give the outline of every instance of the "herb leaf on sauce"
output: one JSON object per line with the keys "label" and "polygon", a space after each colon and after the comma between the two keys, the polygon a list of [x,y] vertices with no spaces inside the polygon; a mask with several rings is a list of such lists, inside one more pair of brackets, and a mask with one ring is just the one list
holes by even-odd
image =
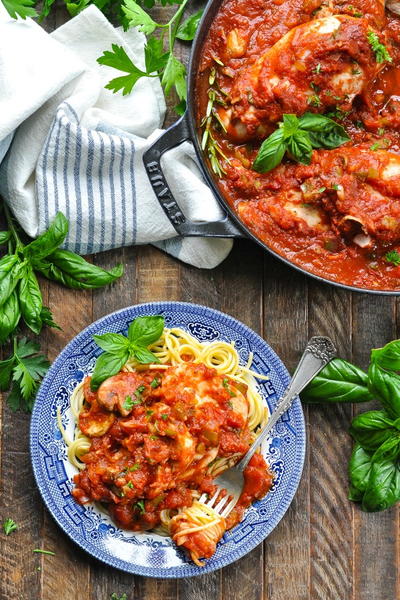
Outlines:
{"label": "herb leaf on sauce", "polygon": [[377,63],[381,63],[386,61],[391,63],[393,60],[385,45],[380,42],[379,38],[377,33],[373,31],[369,31],[367,35],[368,41],[372,49],[375,54],[375,58]]}
{"label": "herb leaf on sauce", "polygon": [[391,263],[395,266],[399,266],[400,264],[400,255],[398,251],[397,250],[393,250],[388,252],[385,254],[385,260],[390,263]]}
{"label": "herb leaf on sauce", "polygon": [[283,114],[283,122],[279,123],[279,128],[272,133],[262,144],[253,165],[253,169],[261,173],[267,172],[279,165],[286,153],[297,162],[310,165],[313,148],[325,148],[332,149],[341,145],[350,139],[341,125],[326,116],[312,113],[306,113],[299,118],[294,115]]}

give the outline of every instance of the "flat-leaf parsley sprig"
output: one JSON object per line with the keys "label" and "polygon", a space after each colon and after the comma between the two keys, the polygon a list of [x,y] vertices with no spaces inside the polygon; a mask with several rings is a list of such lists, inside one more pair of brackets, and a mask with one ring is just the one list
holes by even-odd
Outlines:
{"label": "flat-leaf parsley sprig", "polygon": [[91,390],[97,390],[101,383],[110,377],[118,373],[129,359],[134,359],[140,364],[159,363],[158,357],[151,352],[148,347],[159,339],[163,332],[165,322],[163,316],[143,316],[135,319],[129,327],[127,336],[116,333],[108,333],[101,335],[94,335],[93,337],[97,344],[104,352],[97,358],[94,370],[91,379]]}
{"label": "flat-leaf parsley sprig", "polygon": [[[188,0],[183,0],[175,13],[167,23],[163,24],[155,22],[149,14],[134,0],[124,0],[121,6],[127,27],[135,26],[146,35],[150,36],[145,47],[145,70],[134,64],[122,47],[115,44],[112,45],[111,50],[104,51],[103,55],[97,59],[99,64],[109,66],[121,71],[126,74],[111,80],[105,87],[115,92],[122,91],[123,96],[129,94],[138,80],[144,77],[159,77],[166,95],[168,95],[174,87],[180,101],[176,108],[177,112],[181,114],[184,110],[186,105],[186,69],[182,62],[174,55],[174,47],[176,39],[188,41],[193,39],[203,11],[197,12],[181,24],[182,17]],[[160,39],[152,35],[157,28],[161,31]],[[164,41],[166,37],[167,49],[164,49]]]}

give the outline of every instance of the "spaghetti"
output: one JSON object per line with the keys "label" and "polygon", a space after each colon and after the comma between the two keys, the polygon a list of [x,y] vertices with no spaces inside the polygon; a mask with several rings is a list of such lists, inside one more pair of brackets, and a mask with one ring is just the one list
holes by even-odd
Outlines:
{"label": "spaghetti", "polygon": [[212,494],[216,488],[211,480],[237,461],[246,451],[267,419],[267,409],[262,400],[255,378],[269,379],[250,370],[252,357],[242,366],[234,344],[221,341],[200,342],[183,329],[165,329],[160,339],[149,348],[161,362],[148,365],[139,364],[134,360],[128,361],[120,372],[104,381],[96,393],[90,390],[90,376],[77,386],[71,396],[71,410],[77,423],[72,441],[65,432],[58,412],[58,424],[68,448],[68,459],[80,472],[75,476],[73,494],[78,502],[98,501],[106,505],[113,519],[123,527],[134,530],[152,529],[165,535],[171,535],[176,544],[186,547],[195,563],[202,566],[201,558],[209,558],[226,529],[236,524],[252,501],[265,495],[271,485],[272,477],[262,456],[256,454],[245,471],[245,487],[237,505],[226,520],[197,500],[202,493]]}

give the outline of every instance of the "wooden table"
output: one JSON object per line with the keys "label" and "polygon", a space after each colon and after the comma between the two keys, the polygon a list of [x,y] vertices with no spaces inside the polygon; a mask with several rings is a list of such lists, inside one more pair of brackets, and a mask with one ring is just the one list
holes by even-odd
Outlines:
{"label": "wooden table", "polygon": [[[12,517],[19,525],[18,531],[7,537],[0,533],[2,574],[0,581],[0,598],[24,600],[109,600],[114,592],[118,598],[126,593],[127,600],[257,600],[400,600],[400,569],[399,507],[375,514],[362,513],[348,498],[347,466],[352,444],[347,431],[352,416],[358,408],[350,406],[305,406],[308,440],[304,471],[298,491],[286,515],[266,541],[241,560],[217,572],[192,579],[173,581],[131,576],[103,565],[80,550],[57,526],[45,508],[33,478],[29,452],[29,415],[11,412],[4,402],[2,413],[0,518]],[[342,291],[305,277],[270,256],[254,243],[240,239],[223,265],[211,271],[189,267],[151,247],[136,247],[108,252],[93,257],[95,263],[107,268],[119,262],[125,265],[125,276],[112,287],[92,292],[74,292],[43,280],[42,287],[45,301],[64,330],[48,330],[42,336],[43,348],[53,360],[67,342],[91,322],[114,310],[141,302],[160,300],[179,300],[204,304],[226,312],[242,321],[264,337],[280,356],[290,371],[294,368],[309,337],[315,334],[328,334],[336,342],[340,355],[364,367],[368,364],[369,348],[379,346],[399,336],[398,299]],[[45,26],[50,31],[65,20],[65,13],[61,10],[52,13]],[[33,554],[34,547],[52,550],[56,556]],[[182,46],[179,52],[187,59],[189,46]],[[171,110],[167,125],[175,119]]]}

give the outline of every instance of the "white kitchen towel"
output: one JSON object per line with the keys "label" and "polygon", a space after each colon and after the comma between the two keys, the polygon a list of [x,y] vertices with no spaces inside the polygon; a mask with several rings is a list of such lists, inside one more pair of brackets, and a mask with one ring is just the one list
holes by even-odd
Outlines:
{"label": "white kitchen towel", "polygon": [[[233,242],[225,239],[179,238],[158,202],[143,167],[142,154],[159,134],[165,111],[165,104],[158,78],[142,78],[129,96],[115,95],[103,86],[117,74],[112,68],[98,65],[96,59],[113,43],[123,46],[130,57],[139,67],[144,65],[144,36],[134,28],[127,31],[113,28],[98,9],[93,5],[49,35],[31,21],[15,21],[0,11],[0,109],[0,160],[16,126],[13,140],[0,168],[0,192],[27,233],[33,237],[45,230],[59,209],[66,215],[71,225],[65,247],[81,254],[85,254],[133,244],[153,243],[182,260],[199,267],[212,268],[227,257]],[[162,165],[173,192],[187,218],[194,221],[213,221],[222,218],[221,209],[201,176],[192,145],[186,142],[164,154]],[[7,59],[12,53],[10,47],[20,56],[29,57],[28,47],[33,44],[32,66],[16,59],[13,70]],[[12,119],[8,120],[6,90],[19,89],[10,95]],[[29,91],[20,84],[25,72],[29,74]],[[31,67],[40,79],[40,89],[30,75]]]}

